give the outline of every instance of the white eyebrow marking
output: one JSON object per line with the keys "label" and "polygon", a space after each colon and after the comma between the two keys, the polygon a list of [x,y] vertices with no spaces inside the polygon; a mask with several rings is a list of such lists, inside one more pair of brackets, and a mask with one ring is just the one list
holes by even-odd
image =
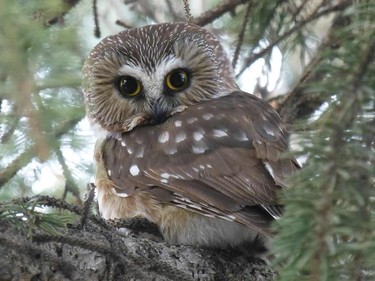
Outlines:
{"label": "white eyebrow marking", "polygon": [[124,64],[126,65],[123,65],[119,68],[118,73],[120,76],[123,75],[129,75],[137,79],[138,80],[142,80],[139,78],[144,77],[145,73],[144,69],[141,67],[137,65],[130,65]]}

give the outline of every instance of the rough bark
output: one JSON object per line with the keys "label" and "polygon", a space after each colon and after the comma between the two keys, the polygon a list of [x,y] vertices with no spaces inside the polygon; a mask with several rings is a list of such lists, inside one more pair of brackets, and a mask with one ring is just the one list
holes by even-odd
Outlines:
{"label": "rough bark", "polygon": [[152,234],[143,232],[145,227],[150,227],[142,221],[141,231],[125,231],[105,222],[100,218],[90,214],[83,228],[80,222],[65,229],[58,229],[58,235],[51,235],[36,229],[32,230],[9,223],[2,222],[0,228],[0,280],[140,280],[231,280],[274,280],[276,275],[266,264],[263,260],[247,257],[238,251],[211,249],[180,245],[167,245],[155,233],[152,228],[148,228]]}

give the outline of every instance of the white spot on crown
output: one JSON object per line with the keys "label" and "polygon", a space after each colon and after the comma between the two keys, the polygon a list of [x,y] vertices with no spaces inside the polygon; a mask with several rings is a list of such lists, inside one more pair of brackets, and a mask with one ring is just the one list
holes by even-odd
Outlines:
{"label": "white spot on crown", "polygon": [[132,165],[129,170],[129,171],[132,176],[136,176],[139,175],[140,170],[139,169],[137,165]]}

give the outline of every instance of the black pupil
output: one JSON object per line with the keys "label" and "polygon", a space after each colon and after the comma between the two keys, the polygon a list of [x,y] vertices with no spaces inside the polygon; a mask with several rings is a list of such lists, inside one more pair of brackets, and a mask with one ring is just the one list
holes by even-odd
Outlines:
{"label": "black pupil", "polygon": [[126,95],[130,95],[134,94],[137,90],[138,88],[138,84],[136,79],[132,77],[128,76],[126,76],[122,78],[119,83],[119,89],[122,94]]}
{"label": "black pupil", "polygon": [[186,73],[181,71],[176,71],[170,75],[170,82],[172,86],[176,88],[180,88],[184,86],[186,82],[187,78]]}

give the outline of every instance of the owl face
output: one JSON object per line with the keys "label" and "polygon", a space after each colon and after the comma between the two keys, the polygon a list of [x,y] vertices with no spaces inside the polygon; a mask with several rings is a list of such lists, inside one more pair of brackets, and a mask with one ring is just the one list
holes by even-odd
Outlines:
{"label": "owl face", "polygon": [[83,71],[84,75],[83,90],[89,117],[92,123],[98,124],[107,131],[125,132],[131,130],[136,126],[161,123],[174,114],[202,101],[226,95],[237,88],[231,66],[222,47],[216,38],[210,32],[194,25],[183,23],[175,24],[165,23],[127,30],[106,38],[93,49],[85,63]]}

